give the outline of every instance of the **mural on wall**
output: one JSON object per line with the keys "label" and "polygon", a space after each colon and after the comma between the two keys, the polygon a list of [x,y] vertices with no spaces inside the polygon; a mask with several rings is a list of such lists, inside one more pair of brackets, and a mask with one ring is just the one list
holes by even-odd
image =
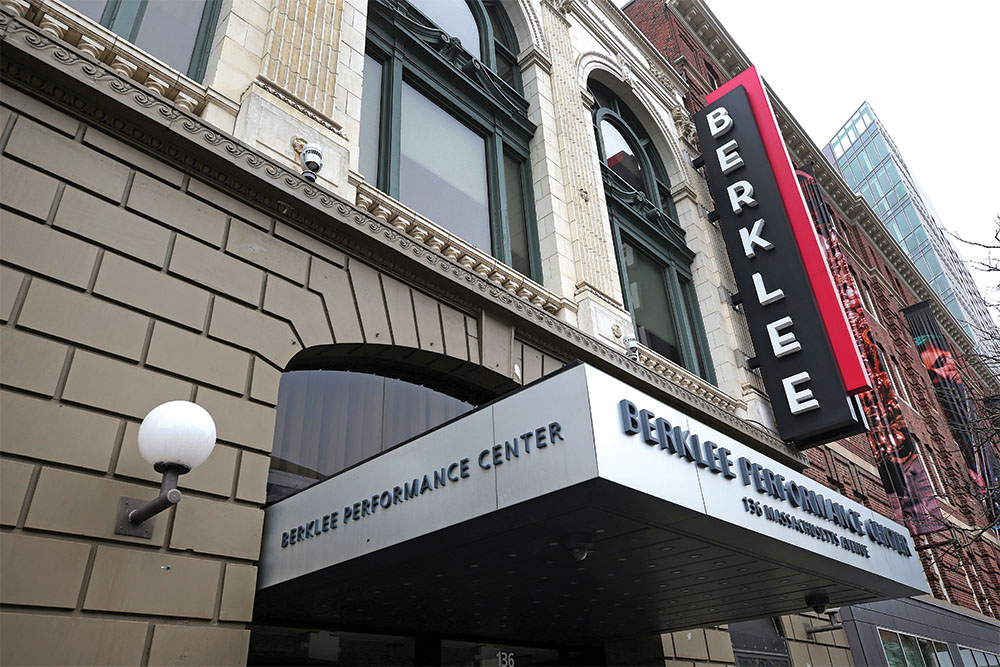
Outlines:
{"label": "mural on wall", "polygon": [[852,330],[859,344],[874,390],[858,395],[871,429],[867,435],[883,484],[896,515],[914,535],[931,533],[945,528],[941,511],[915,442],[903,416],[884,356],[874,339],[863,306],[858,287],[842,253],[831,213],[813,176],[800,168],[796,174]]}
{"label": "mural on wall", "polygon": [[[987,419],[981,419],[964,381],[957,362],[931,310],[928,301],[924,301],[904,309],[909,327],[940,404],[943,408],[952,434],[960,449],[971,481],[978,490],[988,517],[994,521],[1000,517],[1000,463],[993,445],[997,437],[995,426]],[[986,403],[987,413],[991,412],[992,404]]]}

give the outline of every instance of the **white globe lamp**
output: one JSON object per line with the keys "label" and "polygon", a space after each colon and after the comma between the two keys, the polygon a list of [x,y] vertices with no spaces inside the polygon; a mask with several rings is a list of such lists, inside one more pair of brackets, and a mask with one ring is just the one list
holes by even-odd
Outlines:
{"label": "white globe lamp", "polygon": [[162,464],[182,466],[190,470],[204,462],[212,452],[216,441],[216,426],[211,416],[204,408],[190,401],[177,400],[161,404],[148,413],[140,426],[138,434],[138,444],[141,456],[156,468]]}
{"label": "white globe lamp", "polygon": [[163,475],[159,497],[149,501],[134,498],[122,497],[120,501],[115,534],[152,538],[153,523],[152,517],[178,503],[182,496],[177,487],[178,477],[203,463],[209,456],[214,448],[216,440],[216,426],[211,416],[204,408],[190,401],[177,400],[161,404],[149,412],[141,424],[138,433],[138,445],[141,456]]}

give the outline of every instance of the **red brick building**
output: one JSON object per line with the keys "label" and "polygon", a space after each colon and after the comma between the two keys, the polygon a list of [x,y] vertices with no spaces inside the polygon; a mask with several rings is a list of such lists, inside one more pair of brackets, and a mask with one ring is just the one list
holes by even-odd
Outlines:
{"label": "red brick building", "polygon": [[[984,508],[984,497],[970,477],[945,408],[938,398],[902,309],[928,300],[961,367],[961,374],[974,397],[995,394],[997,378],[976,359],[971,342],[944,311],[929,288],[859,194],[853,194],[775,95],[772,102],[795,166],[812,169],[854,286],[854,298],[859,300],[887,380],[929,480],[929,490],[941,511],[944,527],[914,535],[934,598],[996,618],[1000,617],[1000,550],[995,521]],[[623,10],[663,55],[686,78],[685,105],[693,113],[704,106],[706,94],[751,64],[702,1],[633,0]],[[889,516],[898,516],[899,511],[880,476],[872,437],[859,435],[809,451],[810,466],[805,474]],[[980,434],[987,447],[996,448],[996,432]],[[860,656],[852,641],[855,659]]]}

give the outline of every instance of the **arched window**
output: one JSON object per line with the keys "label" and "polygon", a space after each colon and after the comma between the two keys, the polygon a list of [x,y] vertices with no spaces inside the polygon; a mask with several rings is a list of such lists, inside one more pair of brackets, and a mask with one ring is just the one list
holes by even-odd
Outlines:
{"label": "arched window", "polygon": [[669,178],[650,137],[636,116],[614,92],[599,82],[591,80],[588,87],[596,102],[593,115],[604,185],[615,242],[625,304],[632,316],[638,339],[646,346],[714,383],[714,373],[708,353],[702,320],[694,292],[690,265],[695,255],[687,248],[670,193]]}
{"label": "arched window", "polygon": [[516,41],[511,24],[499,3],[474,0],[374,0],[370,3],[362,102],[359,169],[369,182],[469,242],[530,277],[540,281],[540,269],[527,146],[536,128],[527,118],[528,103],[521,94]]}

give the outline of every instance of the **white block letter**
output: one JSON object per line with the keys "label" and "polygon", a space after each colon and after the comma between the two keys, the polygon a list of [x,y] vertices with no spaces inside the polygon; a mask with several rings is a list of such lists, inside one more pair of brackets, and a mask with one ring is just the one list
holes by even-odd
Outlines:
{"label": "white block letter", "polygon": [[[761,274],[759,272],[752,275],[752,279],[758,299],[761,305],[765,306],[784,298],[784,292],[780,288],[768,293],[763,281]],[[791,323],[791,318],[786,318]]]}
{"label": "white block letter", "polygon": [[729,130],[732,126],[733,122],[725,107],[718,107],[707,114],[707,119],[711,133],[712,138],[715,138]]}
{"label": "white block letter", "polygon": [[768,334],[775,356],[780,358],[801,350],[801,345],[796,339],[794,333],[788,332],[781,335],[780,331],[793,326],[793,321],[791,317],[786,317],[766,325]]}
{"label": "white block letter", "polygon": [[807,389],[797,391],[795,387],[811,380],[808,372],[802,372],[797,374],[783,379],[782,382],[786,395],[791,413],[794,415],[821,407],[819,403],[814,397],[811,390]]}
{"label": "white block letter", "polygon": [[753,207],[757,205],[757,201],[752,196],[754,191],[752,184],[745,180],[741,180],[727,187],[727,190],[731,204],[734,213],[741,213],[743,204]]}
{"label": "white block letter", "polygon": [[755,257],[754,245],[764,250],[771,250],[775,245],[760,236],[762,232],[765,222],[763,218],[756,221],[753,225],[752,230],[748,232],[746,228],[741,228],[739,231],[746,257],[751,259]]}
{"label": "white block letter", "polygon": [[716,150],[720,166],[724,174],[728,174],[745,163],[742,158],[736,151],[738,147],[736,140],[731,140]]}

